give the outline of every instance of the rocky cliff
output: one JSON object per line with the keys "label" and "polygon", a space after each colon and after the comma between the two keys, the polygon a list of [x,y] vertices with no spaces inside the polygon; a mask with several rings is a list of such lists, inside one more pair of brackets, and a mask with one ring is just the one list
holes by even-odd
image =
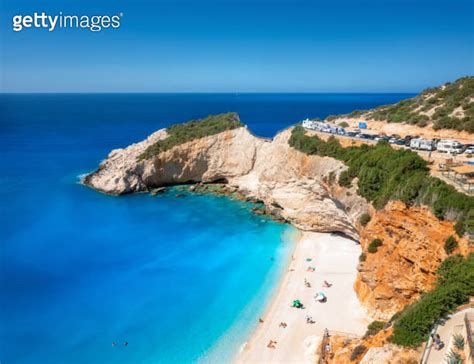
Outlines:
{"label": "rocky cliff", "polygon": [[383,330],[373,336],[365,336],[361,338],[356,338],[338,335],[334,335],[330,336],[331,354],[328,359],[328,364],[349,364],[353,363],[368,364],[417,364],[421,355],[421,349],[416,350],[399,347],[390,343],[389,338],[392,333],[391,329],[387,330]]}
{"label": "rocky cliff", "polygon": [[[152,144],[168,137],[166,130],[157,131],[145,140],[123,149],[113,150],[96,171],[85,178],[84,183],[102,192],[119,195],[136,192],[144,192],[158,187],[177,184],[205,182],[224,182],[244,196],[263,202],[272,213],[290,222],[300,229],[321,232],[340,232],[360,241],[365,255],[365,260],[358,265],[359,272],[355,287],[360,300],[374,318],[387,319],[404,307],[418,298],[421,293],[431,288],[436,278],[435,273],[438,266],[447,256],[443,248],[444,242],[448,236],[454,234],[452,223],[438,220],[427,208],[409,207],[400,202],[391,202],[382,211],[376,211],[361,197],[357,195],[355,182],[350,189],[343,188],[336,182],[339,174],[347,168],[343,163],[331,158],[304,154],[288,146],[291,129],[281,132],[272,140],[255,137],[244,126],[177,145],[148,159],[141,159],[140,155]],[[361,214],[369,211],[374,216],[364,229],[358,223]],[[384,241],[375,253],[368,253],[368,246],[375,237]]]}
{"label": "rocky cliff", "polygon": [[[366,259],[360,263],[358,268],[359,272],[355,287],[360,300],[374,318],[387,320],[406,305],[413,302],[419,298],[420,294],[431,289],[436,279],[436,270],[447,255],[444,249],[445,240],[451,235],[455,235],[452,222],[438,220],[427,208],[419,207],[409,207],[399,201],[392,201],[383,210],[375,212],[367,226],[362,231],[360,240]],[[459,239],[460,246],[454,253],[467,254],[469,248],[466,239]],[[368,246],[375,239],[380,239],[383,244],[373,253],[368,252]]]}
{"label": "rocky cliff", "polygon": [[290,130],[283,131],[272,140],[267,140],[253,136],[245,127],[241,127],[181,144],[158,154],[150,159],[140,160],[139,156],[152,144],[167,137],[166,130],[157,131],[145,140],[123,149],[113,150],[101,164],[97,171],[85,177],[84,183],[102,192],[116,195],[147,191],[157,187],[185,183],[225,181],[247,197],[262,201],[271,211],[301,229],[322,232],[338,232],[343,233],[355,239],[359,238],[357,226],[360,215],[367,211],[369,207],[365,200],[357,195],[355,190],[349,190],[332,183],[346,167],[340,162],[330,158],[315,156],[308,156],[289,147],[288,142]]}

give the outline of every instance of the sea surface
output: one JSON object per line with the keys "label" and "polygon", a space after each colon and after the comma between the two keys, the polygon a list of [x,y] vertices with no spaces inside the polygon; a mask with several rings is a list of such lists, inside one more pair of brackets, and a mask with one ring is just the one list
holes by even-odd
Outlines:
{"label": "sea surface", "polygon": [[284,270],[292,247],[293,228],[250,213],[251,204],[216,196],[187,194],[177,198],[175,189],[156,197],[145,194],[117,197],[103,195],[79,184],[79,176],[93,170],[111,149],[124,147],[167,125],[220,112],[236,111],[255,134],[268,137],[306,117],[320,117],[394,102],[413,95],[407,94],[91,94],[7,95],[0,95],[0,360],[1,364],[20,363],[159,363],[228,362],[254,329]]}

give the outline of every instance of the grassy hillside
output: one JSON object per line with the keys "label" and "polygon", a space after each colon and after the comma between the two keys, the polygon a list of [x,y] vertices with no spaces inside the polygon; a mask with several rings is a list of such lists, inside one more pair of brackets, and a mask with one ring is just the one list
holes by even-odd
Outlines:
{"label": "grassy hillside", "polygon": [[211,115],[203,119],[193,120],[186,123],[173,125],[166,129],[169,136],[165,139],[158,141],[149,147],[139,156],[138,160],[146,160],[162,152],[170,149],[175,146],[200,138],[216,134],[227,130],[231,130],[243,126],[237,113],[230,112],[216,115]]}
{"label": "grassy hillside", "polygon": [[429,206],[435,215],[440,219],[456,220],[464,232],[467,227],[469,213],[474,210],[474,198],[457,191],[451,186],[437,178],[430,176],[426,161],[415,152],[404,149],[393,149],[387,142],[380,142],[374,146],[365,145],[343,148],[334,136],[325,141],[315,136],[307,136],[304,128],[298,125],[293,129],[289,142],[290,146],[305,153],[331,157],[343,161],[349,168],[339,176],[339,184],[345,186],[351,185],[354,178],[358,178],[358,193],[371,202],[377,208],[382,208],[389,200],[400,200],[411,205],[416,204]]}
{"label": "grassy hillside", "polygon": [[[443,86],[426,89],[419,95],[413,98],[404,100],[392,105],[386,105],[370,110],[355,111],[344,116],[351,117],[358,117],[363,116],[370,120],[378,120],[390,122],[405,122],[423,127],[431,124],[436,129],[450,129],[463,130],[474,134],[474,77],[463,77],[452,83],[447,83]],[[335,118],[338,116],[329,116],[328,121]]]}

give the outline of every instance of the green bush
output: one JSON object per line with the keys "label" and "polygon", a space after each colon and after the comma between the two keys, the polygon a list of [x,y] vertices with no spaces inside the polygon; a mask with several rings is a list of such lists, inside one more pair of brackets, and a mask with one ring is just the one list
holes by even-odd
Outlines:
{"label": "green bush", "polygon": [[371,220],[371,216],[367,213],[363,213],[365,214],[362,214],[359,220],[359,221],[362,226],[366,226],[370,221]]}
{"label": "green bush", "polygon": [[347,186],[349,180],[357,177],[358,193],[374,204],[375,208],[382,208],[389,200],[401,200],[409,205],[416,204],[429,206],[437,218],[463,221],[467,215],[470,210],[474,211],[474,197],[469,197],[437,178],[430,176],[427,162],[415,152],[404,149],[395,150],[387,142],[379,142],[375,146],[363,145],[343,148],[333,136],[325,142],[317,136],[307,136],[304,128],[296,126],[292,131],[289,141],[290,146],[307,154],[313,155],[328,156],[344,162],[348,167],[347,171],[341,173],[339,180],[340,184]]}
{"label": "green bush", "polygon": [[328,178],[327,178],[330,183],[334,182],[335,178],[335,173],[336,172],[332,171],[328,174]]}
{"label": "green bush", "polygon": [[367,256],[366,255],[365,253],[361,253],[359,257],[359,261],[362,262],[366,261]]}
{"label": "green bush", "polygon": [[471,254],[466,259],[460,255],[448,257],[440,266],[437,272],[437,280],[435,288],[421,297],[419,301],[405,307],[403,311],[394,318],[394,329],[391,341],[398,345],[415,348],[427,340],[430,331],[436,320],[454,311],[458,306],[468,302],[469,296],[474,295],[474,254]]}
{"label": "green bush", "polygon": [[446,356],[446,364],[463,364],[462,358],[461,354],[458,353],[452,350],[450,350],[448,354]]}
{"label": "green bush", "polygon": [[371,243],[369,244],[368,248],[368,252],[373,254],[377,252],[378,248],[379,247],[383,245],[383,241],[382,240],[377,238],[378,239],[373,239]]}
{"label": "green bush", "polygon": [[157,141],[146,149],[138,158],[139,161],[148,159],[162,152],[170,149],[176,146],[199,138],[220,133],[224,131],[235,129],[243,126],[236,113],[223,113],[225,114],[212,115],[200,120],[193,120],[186,123],[173,125],[167,128],[168,137],[162,140]]}
{"label": "green bush", "polygon": [[351,186],[352,180],[349,175],[349,174],[347,170],[340,173],[339,178],[338,182],[340,186],[348,188]]}
{"label": "green bush", "polygon": [[448,255],[452,253],[458,246],[459,245],[457,241],[453,236],[449,236],[446,240],[444,246],[445,251]]}
{"label": "green bush", "polygon": [[349,124],[347,122],[343,121],[344,122],[341,122],[337,125],[340,127],[345,128],[349,127]]}
{"label": "green bush", "polygon": [[353,350],[350,357],[350,361],[355,361],[366,351],[366,347],[363,345],[357,345]]}
{"label": "green bush", "polygon": [[453,338],[454,346],[459,350],[464,350],[465,342],[465,341],[464,337],[460,334],[455,334],[454,336],[453,334]]}
{"label": "green bush", "polygon": [[463,237],[466,231],[465,222],[461,220],[456,223],[454,227],[456,233],[459,237]]}
{"label": "green bush", "polygon": [[367,338],[367,336],[371,336],[376,334],[380,331],[384,329],[387,323],[383,321],[373,321],[373,322],[369,324],[365,335]]}

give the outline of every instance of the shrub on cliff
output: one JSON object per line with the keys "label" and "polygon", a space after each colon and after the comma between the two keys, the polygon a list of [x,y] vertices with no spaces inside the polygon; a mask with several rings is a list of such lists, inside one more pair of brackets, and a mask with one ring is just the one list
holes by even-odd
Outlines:
{"label": "shrub on cliff", "polygon": [[239,119],[238,115],[232,112],[215,115],[211,115],[203,119],[194,120],[181,124],[172,125],[166,129],[168,137],[162,140],[157,141],[146,149],[138,158],[139,161],[148,159],[162,152],[170,149],[176,146],[193,140],[220,133],[224,131],[231,130],[243,126]]}
{"label": "shrub on cliff", "polygon": [[350,361],[355,361],[366,351],[366,347],[363,345],[357,345],[353,350],[350,357]]}
{"label": "shrub on cliff", "polygon": [[458,246],[459,245],[457,241],[453,236],[449,236],[446,240],[444,246],[445,251],[448,255],[452,253]]}
{"label": "shrub on cliff", "polygon": [[359,221],[362,226],[366,226],[370,221],[371,220],[371,216],[367,213],[363,213],[365,214],[362,214],[359,220]]}
{"label": "shrub on cliff", "polygon": [[454,228],[456,232],[456,233],[459,237],[463,237],[466,231],[465,222],[463,221],[459,221],[455,224]]}
{"label": "shrub on cliff", "polygon": [[340,173],[339,178],[338,182],[340,186],[348,188],[350,187],[352,183],[352,179],[351,179],[347,170]]}
{"label": "shrub on cliff", "polygon": [[304,127],[297,126],[293,129],[289,142],[290,146],[305,153],[331,157],[344,162],[350,168],[341,175],[343,185],[354,178],[358,177],[358,193],[374,204],[375,208],[381,208],[390,200],[401,200],[409,205],[416,204],[427,205],[439,219],[446,219],[464,221],[467,217],[469,211],[474,211],[474,198],[457,191],[451,186],[437,178],[430,176],[427,162],[415,152],[408,150],[395,150],[387,142],[379,142],[376,146],[363,145],[343,148],[333,136],[325,142],[317,136],[307,136]]}
{"label": "shrub on cliff", "polygon": [[435,321],[456,309],[460,305],[467,302],[470,296],[474,295],[474,254],[470,254],[467,258],[458,255],[447,258],[440,266],[437,272],[438,277],[435,288],[422,296],[420,300],[406,307],[394,320],[394,329],[391,341],[398,345],[416,348],[427,340],[430,331]]}
{"label": "shrub on cliff", "polygon": [[379,247],[383,245],[383,240],[376,238],[377,239],[373,239],[371,243],[369,244],[368,248],[368,252],[373,254],[377,252],[378,248]]}
{"label": "shrub on cliff", "polygon": [[384,329],[387,323],[383,321],[376,321],[378,320],[374,321],[368,325],[367,330],[365,334],[365,337],[372,336],[376,334],[380,331]]}

